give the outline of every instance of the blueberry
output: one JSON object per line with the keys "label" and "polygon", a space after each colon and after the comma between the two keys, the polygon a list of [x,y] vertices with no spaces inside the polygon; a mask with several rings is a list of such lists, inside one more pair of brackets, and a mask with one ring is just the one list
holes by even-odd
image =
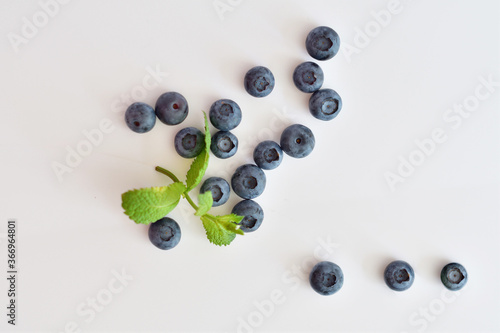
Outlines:
{"label": "blueberry", "polygon": [[467,271],[465,269],[461,264],[457,263],[450,263],[443,267],[441,274],[441,280],[445,287],[450,290],[454,291],[462,289],[465,284],[467,283],[468,277]]}
{"label": "blueberry", "polygon": [[240,223],[240,228],[244,233],[252,232],[258,229],[262,223],[264,216],[263,210],[259,204],[252,200],[242,200],[233,207],[232,213],[240,216],[244,216],[243,220]]}
{"label": "blueberry", "polygon": [[242,198],[247,199],[252,199],[257,197],[262,194],[265,188],[266,182],[266,177],[264,173],[260,168],[255,165],[251,164],[246,164],[237,168],[234,173],[231,179],[231,185],[235,193]]}
{"label": "blueberry", "polygon": [[329,89],[322,89],[313,93],[310,98],[309,103],[309,109],[311,113],[315,118],[326,121],[331,120],[337,116],[340,111],[342,107],[342,102],[341,98],[335,90]]}
{"label": "blueberry", "polygon": [[324,26],[320,26],[313,29],[308,35],[306,39],[306,49],[310,56],[318,60],[327,60],[331,58],[336,55],[339,49],[340,39],[337,33],[332,29],[328,27]]}
{"label": "blueberry", "polygon": [[229,131],[237,127],[240,123],[242,119],[242,115],[241,110],[237,103],[229,99],[220,99],[213,103],[210,109],[209,113],[209,117],[211,122],[213,126],[220,130],[225,131]]}
{"label": "blueberry", "polygon": [[246,91],[251,95],[255,97],[264,97],[270,94],[273,89],[275,84],[275,80],[273,75],[271,71],[267,68],[262,66],[256,66],[249,70],[246,74],[244,80],[244,86]]}
{"label": "blueberry", "polygon": [[280,143],[282,150],[290,156],[296,158],[302,158],[308,156],[312,151],[315,145],[315,139],[313,134],[311,130],[305,126],[299,124],[295,124],[286,128],[282,133]]}
{"label": "blueberry", "polygon": [[176,125],[182,122],[187,117],[188,113],[188,104],[185,98],[180,94],[176,92],[168,92],[161,95],[157,100],[155,108],[155,112],[160,121],[168,125]]}
{"label": "blueberry", "polygon": [[200,189],[200,193],[204,193],[210,191],[212,195],[213,201],[213,207],[216,207],[225,204],[229,198],[230,194],[230,188],[229,184],[225,179],[218,177],[211,177],[206,179],[202,185]]}
{"label": "blueberry", "polygon": [[149,228],[148,235],[150,240],[154,245],[160,249],[164,250],[168,250],[173,248],[179,243],[181,236],[181,231],[178,223],[174,220],[168,217],[165,217],[151,224]]}
{"label": "blueberry", "polygon": [[411,266],[405,261],[398,260],[392,262],[387,266],[385,270],[384,275],[385,282],[390,289],[397,291],[402,291],[406,290],[412,286],[414,279],[414,272]]}
{"label": "blueberry", "polygon": [[320,66],[315,63],[311,62],[304,62],[297,66],[293,74],[293,80],[296,87],[301,91],[307,93],[311,93],[320,89],[323,83],[324,79],[324,75],[322,70]]}
{"label": "blueberry", "polygon": [[204,135],[199,129],[192,127],[188,127],[179,131],[176,135],[174,141],[174,145],[176,150],[179,155],[185,158],[193,158],[200,154],[204,147]]}
{"label": "blueberry", "polygon": [[125,120],[128,127],[133,131],[137,133],[144,133],[150,131],[154,126],[156,121],[156,117],[155,112],[153,108],[147,104],[141,102],[137,102],[130,105],[127,109],[125,113]]}
{"label": "blueberry", "polygon": [[237,152],[238,146],[238,140],[235,135],[228,131],[218,131],[212,136],[210,149],[215,156],[222,159],[228,158],[232,156]]}
{"label": "blueberry", "polygon": [[253,155],[254,160],[257,165],[261,168],[265,170],[270,170],[274,169],[279,166],[283,158],[283,152],[281,148],[277,143],[273,141],[268,140],[262,142],[258,144],[254,150]]}
{"label": "blueberry", "polygon": [[341,268],[337,265],[331,262],[327,261],[323,261],[316,264],[311,271],[309,277],[310,284],[313,289],[318,293],[322,295],[331,295],[337,292],[342,287],[344,278]]}

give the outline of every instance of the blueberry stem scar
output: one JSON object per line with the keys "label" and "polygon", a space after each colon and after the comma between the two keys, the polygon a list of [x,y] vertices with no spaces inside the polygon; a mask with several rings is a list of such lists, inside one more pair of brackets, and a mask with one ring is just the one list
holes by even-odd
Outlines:
{"label": "blueberry stem scar", "polygon": [[[156,165],[155,170],[167,176],[173,180],[175,182],[180,182],[180,180],[171,172],[170,171],[159,166],[157,166]],[[197,211],[199,207],[195,204],[191,198],[188,193],[183,193],[183,197],[186,198],[186,199],[193,208],[194,209]]]}

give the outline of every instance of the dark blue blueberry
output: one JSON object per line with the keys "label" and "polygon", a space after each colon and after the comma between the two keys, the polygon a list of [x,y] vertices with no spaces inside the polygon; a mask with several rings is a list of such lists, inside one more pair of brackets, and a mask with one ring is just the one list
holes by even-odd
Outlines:
{"label": "dark blue blueberry", "polygon": [[254,160],[257,165],[261,168],[265,170],[270,170],[274,169],[279,166],[283,158],[283,152],[281,148],[277,143],[273,141],[268,140],[262,142],[258,144],[254,150],[253,155]]}
{"label": "dark blue blueberry", "polygon": [[412,267],[405,261],[398,260],[390,263],[386,268],[384,274],[384,278],[385,282],[390,289],[397,291],[402,291],[406,290],[412,286],[414,279],[414,272]]}
{"label": "dark blue blueberry", "polygon": [[181,231],[178,223],[174,220],[168,217],[165,217],[161,219],[150,225],[148,233],[150,241],[158,248],[164,250],[168,250],[173,248],[179,243],[181,236]]}
{"label": "dark blue blueberry", "polygon": [[467,283],[468,277],[467,271],[465,269],[461,264],[457,263],[450,263],[443,267],[441,274],[441,280],[445,287],[450,290],[454,291],[462,289],[465,284]]}
{"label": "dark blue blueberry", "polygon": [[211,122],[213,126],[220,130],[225,131],[229,131],[237,127],[240,123],[242,119],[242,113],[240,108],[237,103],[231,100],[227,99],[220,99],[213,103],[210,109],[209,113],[209,117]]}
{"label": "dark blue blueberry", "polygon": [[271,71],[267,68],[262,66],[256,66],[249,70],[246,74],[244,80],[244,86],[246,91],[251,95],[255,97],[264,97],[270,94],[273,89],[275,84],[275,80],[273,75]]}
{"label": "dark blue blueberry", "polygon": [[215,156],[219,158],[224,159],[228,158],[232,156],[237,152],[238,146],[238,140],[235,135],[228,131],[218,131],[212,136],[210,149]]}
{"label": "dark blue blueberry", "polygon": [[237,168],[234,173],[231,179],[231,185],[235,193],[242,198],[247,199],[252,199],[257,197],[262,194],[265,188],[266,182],[266,177],[264,173],[260,168],[255,165],[251,164],[246,164]]}
{"label": "dark blue blueberry", "polygon": [[306,39],[306,49],[310,56],[318,60],[327,60],[331,58],[336,55],[339,49],[340,43],[340,39],[337,33],[332,29],[328,27],[324,26],[319,26],[321,27],[314,28],[308,35]]}
{"label": "dark blue blueberry", "polygon": [[283,151],[292,157],[297,158],[302,158],[308,156],[312,151],[315,145],[315,139],[313,134],[311,130],[305,126],[299,124],[295,124],[286,128],[283,132],[281,136],[280,145]]}
{"label": "dark blue blueberry", "polygon": [[225,204],[229,198],[230,194],[230,188],[229,184],[225,179],[218,177],[211,177],[206,179],[202,185],[200,189],[200,193],[204,193],[210,191],[212,195],[213,201],[213,207],[216,207]]}
{"label": "dark blue blueberry", "polygon": [[252,200],[243,200],[236,204],[232,209],[232,213],[240,216],[244,216],[243,220],[240,223],[240,228],[244,233],[252,232],[258,229],[262,223],[264,216],[263,210],[259,204]]}
{"label": "dark blue blueberry", "polygon": [[135,102],[128,107],[125,113],[125,120],[128,127],[133,131],[137,133],[144,133],[150,131],[154,126],[156,121],[156,117],[155,112],[153,108],[147,104],[140,102]]}
{"label": "dark blue blueberry", "polygon": [[311,93],[320,89],[323,83],[324,79],[324,75],[322,70],[320,66],[315,63],[311,62],[304,62],[296,67],[293,74],[293,80],[297,88],[301,91],[307,93]]}
{"label": "dark blue blueberry", "polygon": [[176,150],[179,155],[185,158],[193,158],[200,154],[203,149],[205,144],[204,139],[204,135],[199,129],[192,127],[188,127],[179,131],[176,135],[174,141],[174,145]]}
{"label": "dark blue blueberry", "polygon": [[342,102],[341,98],[335,90],[329,89],[322,89],[313,93],[310,98],[309,103],[309,109],[312,115],[316,118],[324,121],[331,120],[336,117],[339,113],[342,107]]}
{"label": "dark blue blueberry", "polygon": [[322,295],[331,295],[337,292],[342,287],[344,278],[341,268],[337,265],[331,262],[327,261],[323,261],[316,264],[311,271],[309,277],[310,284],[313,289],[318,293]]}
{"label": "dark blue blueberry", "polygon": [[185,98],[180,94],[176,92],[168,92],[161,95],[158,99],[156,103],[155,110],[157,117],[164,123],[168,125],[176,125],[182,122],[187,117],[188,113],[188,104]]}

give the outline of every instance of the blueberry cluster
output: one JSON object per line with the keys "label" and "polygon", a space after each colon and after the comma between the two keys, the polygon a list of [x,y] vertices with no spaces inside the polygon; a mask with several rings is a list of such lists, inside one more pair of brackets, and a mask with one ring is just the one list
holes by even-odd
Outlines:
{"label": "blueberry cluster", "polygon": [[[213,206],[219,206],[227,202],[231,189],[244,200],[234,206],[232,213],[245,217],[239,227],[245,232],[252,232],[259,228],[264,216],[262,207],[252,200],[263,193],[266,183],[266,176],[263,170],[271,170],[277,168],[283,160],[284,153],[294,158],[302,158],[308,156],[315,147],[315,139],[311,130],[304,125],[295,124],[288,127],[282,132],[279,144],[270,140],[263,141],[256,146],[253,153],[254,164],[246,164],[237,168],[231,178],[231,187],[226,180],[219,177],[210,177],[201,185],[200,194],[210,190],[213,200]],[[189,113],[188,104],[184,96],[176,92],[166,92],[159,97],[154,108],[142,102],[133,103],[125,112],[125,120],[129,128],[138,133],[149,132],[155,124],[156,118],[168,125],[176,125],[182,123]],[[323,84],[324,76],[321,66],[309,61],[298,65],[293,74],[293,82],[300,91],[312,94],[309,103],[309,109],[312,115],[318,119],[325,120],[332,120],[341,109],[342,103],[340,96],[332,89],[320,89]],[[210,123],[219,130],[211,138],[210,150],[218,158],[224,159],[234,156],[238,149],[238,139],[231,131],[239,125],[242,119],[241,107],[232,99],[219,99],[211,105],[209,113]],[[333,29],[323,26],[312,29],[305,42],[307,51],[315,60],[326,60],[332,58],[339,50],[339,37]],[[243,81],[245,90],[252,96],[261,98],[270,94],[275,86],[275,77],[268,67],[257,66],[250,69],[246,74]],[[194,158],[200,154],[204,147],[204,135],[198,128],[186,127],[177,132],[174,141],[174,147],[178,154],[185,158]],[[152,242],[162,249],[161,241],[170,244],[171,239],[167,240],[156,236]],[[149,230],[160,230],[158,226],[168,222],[163,222]],[[170,219],[168,223],[177,223]]]}
{"label": "blueberry cluster", "polygon": [[133,131],[137,133],[145,133],[151,131],[156,122],[156,117],[162,122],[168,125],[176,125],[182,122],[187,117],[189,109],[186,99],[180,94],[176,92],[167,92],[160,96],[157,101],[154,109],[146,103],[138,102],[131,104],[127,109],[125,113],[125,121],[128,127]]}
{"label": "blueberry cluster", "polygon": [[[312,288],[321,295],[331,295],[335,293],[342,287],[344,279],[343,272],[339,266],[329,261],[322,261],[315,265],[312,269],[309,276],[309,281]],[[399,259],[388,264],[384,272],[384,281],[389,288],[395,291],[404,291],[411,287],[415,278],[414,269],[406,262]],[[448,289],[454,291],[460,290],[466,283],[468,279],[467,272],[461,264],[455,263],[449,263],[442,268],[441,275],[441,280],[444,286]]]}
{"label": "blueberry cluster", "polygon": [[[278,167],[283,159],[284,153],[294,158],[302,158],[307,156],[313,151],[315,144],[315,137],[309,128],[301,124],[293,124],[285,129],[281,134],[280,143],[269,140],[258,143],[253,152],[253,157],[255,164],[246,164],[237,168],[231,179],[231,186],[234,192],[244,200],[240,202],[234,207],[232,212],[246,217],[241,223],[241,229],[247,232],[256,230],[261,224],[263,217],[262,208],[253,199],[262,194],[266,184],[266,176],[263,170],[272,170]],[[323,84],[324,75],[320,66],[310,61],[299,64],[293,74],[293,82],[298,89],[303,92],[312,93],[309,104],[309,110],[314,117],[321,120],[331,120],[337,115],[343,105],[340,96],[332,89],[320,89]],[[306,49],[311,56],[318,60],[326,60],[331,58],[338,52],[340,40],[337,34],[333,29],[321,26],[314,29],[310,32],[306,40]],[[270,69],[263,66],[257,66],[250,69],[244,77],[244,88],[252,96],[259,98],[267,96],[272,92],[275,86],[275,78]],[[228,149],[232,147],[237,147],[237,139],[228,139],[222,148]],[[215,139],[213,152],[217,157],[221,148]],[[216,125],[210,116],[212,124]]]}

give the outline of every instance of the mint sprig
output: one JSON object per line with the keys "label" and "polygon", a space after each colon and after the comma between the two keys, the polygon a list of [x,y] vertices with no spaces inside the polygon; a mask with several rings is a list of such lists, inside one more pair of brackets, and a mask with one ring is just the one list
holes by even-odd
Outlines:
{"label": "mint sprig", "polygon": [[228,218],[229,215],[223,216],[213,216],[208,214],[204,214],[201,218],[204,227],[206,231],[206,235],[210,242],[216,245],[229,245],[234,239],[237,233],[243,235],[243,231],[239,229],[238,223],[244,218],[240,216],[236,218]]}
{"label": "mint sprig", "polygon": [[205,112],[204,111],[205,131],[205,145],[203,151],[195,158],[190,167],[187,173],[186,178],[186,185],[187,189],[186,192],[190,192],[194,188],[200,183],[203,177],[208,166],[211,140],[211,137],[209,129],[208,120]]}
{"label": "mint sprig", "polygon": [[195,214],[197,216],[202,216],[208,213],[213,204],[213,199],[212,195],[210,191],[208,191],[201,194],[199,194],[198,199],[199,204]]}
{"label": "mint sprig", "polygon": [[210,242],[216,245],[222,246],[228,245],[233,241],[237,234],[244,235],[239,224],[244,217],[233,214],[219,216],[215,216],[208,213],[213,204],[212,193],[208,191],[198,196],[198,205],[196,205],[189,195],[189,192],[199,184],[204,176],[208,165],[211,139],[207,116],[204,111],[205,135],[205,148],[193,161],[187,173],[185,184],[180,181],[173,173],[168,170],[161,167],[157,166],[155,170],[166,175],[175,182],[168,186],[137,189],[129,191],[122,194],[122,206],[129,217],[138,224],[150,224],[162,218],[174,209],[179,202],[181,196],[186,199],[195,211],[195,215],[200,217],[206,232],[207,237]]}
{"label": "mint sprig", "polygon": [[145,188],[129,191],[122,194],[122,206],[125,210],[125,214],[127,215],[138,224],[149,224],[162,218],[173,210],[177,205],[180,200],[181,195],[185,192],[186,186],[180,182],[176,182],[168,186]]}

